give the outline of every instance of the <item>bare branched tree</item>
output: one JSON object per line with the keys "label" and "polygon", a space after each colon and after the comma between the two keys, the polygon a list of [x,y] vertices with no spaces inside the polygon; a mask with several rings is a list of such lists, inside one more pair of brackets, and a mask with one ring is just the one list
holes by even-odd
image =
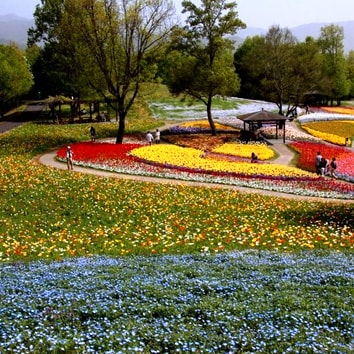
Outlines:
{"label": "bare branched tree", "polygon": [[174,5],[168,0],[67,0],[65,4],[65,11],[61,28],[63,35],[70,39],[71,45],[80,57],[84,56],[86,60],[82,67],[83,74],[85,74],[90,85],[106,99],[118,113],[119,121],[116,142],[122,143],[125,130],[126,117],[138,94],[142,82],[151,76],[152,65],[159,56],[174,26]]}

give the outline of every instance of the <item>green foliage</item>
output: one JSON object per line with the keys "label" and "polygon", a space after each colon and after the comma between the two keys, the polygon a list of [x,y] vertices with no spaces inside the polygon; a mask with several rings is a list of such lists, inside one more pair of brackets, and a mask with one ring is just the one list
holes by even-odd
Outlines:
{"label": "green foliage", "polygon": [[350,97],[354,97],[354,51],[350,51],[346,59],[347,65],[347,69],[349,84],[350,84],[349,95]]}
{"label": "green foliage", "polygon": [[336,99],[339,103],[341,98],[349,93],[350,88],[350,84],[347,79],[347,72],[346,61],[344,55],[344,47],[343,43],[344,35],[343,28],[337,25],[332,24],[321,28],[321,33],[318,40],[324,60],[323,61],[322,71],[326,80],[326,87],[323,87],[324,92],[328,95],[332,103]]}
{"label": "green foliage", "polygon": [[235,95],[239,88],[239,83],[237,75],[233,69],[231,50],[232,42],[225,37],[228,35],[235,34],[238,29],[246,27],[244,23],[239,19],[235,10],[238,4],[224,1],[218,1],[202,0],[200,7],[189,1],[182,1],[183,13],[189,13],[186,21],[187,25],[182,29],[176,29],[176,42],[172,46],[179,51],[172,53],[167,78],[167,84],[173,94],[183,94],[191,96],[205,104],[209,123],[213,135],[216,135],[215,125],[212,118],[211,110],[213,97],[218,94],[224,94]]}
{"label": "green foliage", "polygon": [[264,75],[264,70],[266,57],[262,55],[264,43],[264,38],[259,36],[247,37],[244,42],[238,47],[234,54],[234,65],[241,81],[240,92],[240,96],[256,99],[264,98],[261,90],[260,83]]}
{"label": "green foliage", "polygon": [[351,86],[352,76],[350,69],[350,59],[346,62],[343,50],[343,33],[341,28],[337,26],[326,26],[322,29],[320,37],[316,40],[308,36],[304,42],[298,42],[288,29],[282,29],[278,26],[273,26],[265,36],[257,36],[246,39],[234,54],[234,64],[241,80],[241,97],[263,99],[277,103],[281,112],[283,108],[283,103],[295,106],[302,102],[304,95],[309,92],[317,92],[328,98],[332,104],[334,100],[339,101],[348,94]]}
{"label": "green foliage", "polygon": [[13,45],[5,46],[7,45],[0,45],[0,103],[2,105],[12,99],[17,98],[29,91],[33,82],[32,75],[23,52],[20,49]]}
{"label": "green foliage", "polygon": [[[125,131],[126,118],[137,97],[142,83],[153,78],[157,69],[156,63],[161,54],[173,25],[170,21],[172,13],[172,4],[165,0],[138,2],[125,2],[117,4],[116,2],[89,0],[82,1],[72,0],[66,2],[60,32],[67,48],[73,49],[74,63],[81,63],[82,72],[77,74],[80,82],[85,82],[106,101],[110,102],[113,109],[118,112],[119,120],[116,142],[121,144]],[[82,59],[86,55],[86,62]]]}
{"label": "green foliage", "polygon": [[69,96],[77,94],[74,89],[76,77],[73,76],[73,70],[77,63],[73,62],[69,52],[65,48],[65,43],[61,40],[59,30],[63,15],[64,7],[64,0],[42,1],[40,5],[37,5],[34,14],[35,25],[28,30],[28,43],[31,60],[31,66],[35,81],[35,84],[32,91],[32,96],[40,99],[61,94]]}

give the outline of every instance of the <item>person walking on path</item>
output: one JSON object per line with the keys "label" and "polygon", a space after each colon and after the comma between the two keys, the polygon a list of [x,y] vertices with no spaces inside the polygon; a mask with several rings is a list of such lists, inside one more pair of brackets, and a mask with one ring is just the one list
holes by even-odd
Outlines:
{"label": "person walking on path", "polygon": [[96,131],[94,127],[92,126],[91,125],[90,131],[91,141],[94,142],[95,142],[96,136]]}
{"label": "person walking on path", "polygon": [[68,170],[73,170],[73,153],[70,146],[68,146],[66,150],[66,158]]}
{"label": "person walking on path", "polygon": [[148,133],[146,135],[146,139],[149,145],[153,145],[152,144],[154,140],[153,136],[149,130]]}
{"label": "person walking on path", "polygon": [[154,140],[156,144],[159,144],[160,142],[160,130],[158,129],[156,129],[155,136]]}

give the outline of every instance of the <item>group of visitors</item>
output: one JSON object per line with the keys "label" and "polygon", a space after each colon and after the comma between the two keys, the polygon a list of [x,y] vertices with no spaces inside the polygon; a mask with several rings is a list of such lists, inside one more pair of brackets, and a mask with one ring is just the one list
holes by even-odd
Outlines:
{"label": "group of visitors", "polygon": [[330,176],[334,178],[337,178],[336,172],[337,166],[336,158],[334,156],[331,161],[331,162],[323,156],[322,156],[321,152],[318,152],[315,159],[316,171],[317,175],[322,176]]}
{"label": "group of visitors", "polygon": [[154,136],[149,130],[146,135],[146,139],[149,145],[153,145],[151,144],[154,143],[159,144],[160,142],[160,130],[158,129],[156,129],[155,134]]}

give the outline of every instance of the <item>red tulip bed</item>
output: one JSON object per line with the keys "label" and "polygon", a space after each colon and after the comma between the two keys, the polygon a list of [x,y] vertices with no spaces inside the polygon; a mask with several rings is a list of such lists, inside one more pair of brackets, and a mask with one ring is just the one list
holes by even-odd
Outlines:
{"label": "red tulip bed", "polygon": [[351,181],[349,182],[354,182],[354,153],[350,149],[342,147],[329,144],[314,142],[308,142],[303,141],[299,142],[292,142],[290,146],[299,153],[298,167],[305,170],[311,171],[315,172],[314,163],[314,158],[319,150],[326,159],[330,160],[334,157],[336,157],[338,165],[337,174],[341,179]]}
{"label": "red tulip bed", "polygon": [[[354,184],[336,179],[313,177],[293,177],[289,178],[278,176],[261,175],[253,176],[231,173],[224,171],[206,171],[183,167],[169,165],[168,161],[164,164],[146,161],[136,158],[129,153],[133,150],[144,145],[139,141],[134,141],[134,137],[127,137],[127,143],[115,144],[107,142],[99,143],[84,142],[73,144],[74,158],[75,164],[87,167],[120,173],[147,176],[193,181],[224,184],[268,190],[299,195],[341,199],[354,199]],[[339,162],[338,174],[349,181],[354,179],[353,161],[354,155],[350,150],[325,144],[308,142],[294,142],[290,145],[300,153],[299,168],[313,172],[314,157],[318,151],[329,158],[336,156]],[[57,159],[65,161],[65,146],[57,152]]]}

